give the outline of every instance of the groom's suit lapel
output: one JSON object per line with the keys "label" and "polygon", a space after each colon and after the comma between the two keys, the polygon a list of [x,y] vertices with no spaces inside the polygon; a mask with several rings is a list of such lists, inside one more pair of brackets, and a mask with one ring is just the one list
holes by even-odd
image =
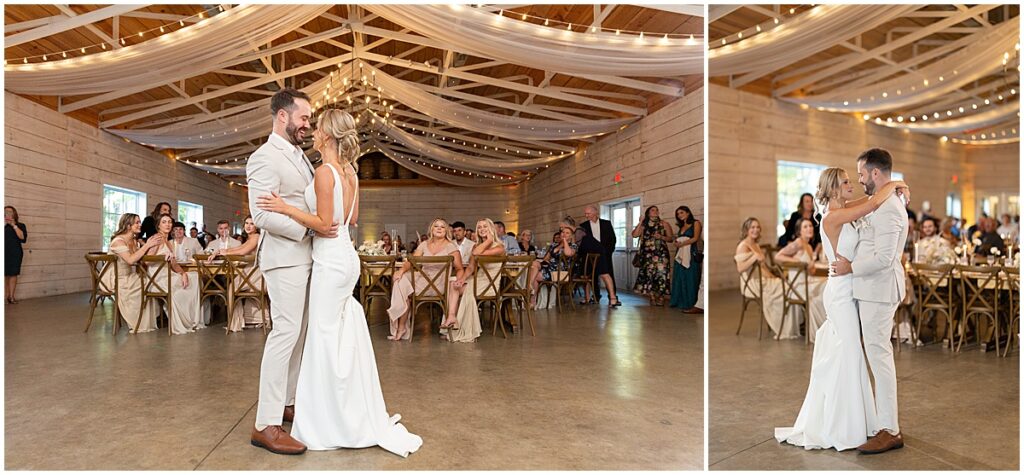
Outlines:
{"label": "groom's suit lapel", "polygon": [[[270,142],[274,147],[274,148],[287,157],[288,161],[294,166],[301,176],[305,178],[307,183],[312,181],[313,172],[311,166],[303,159],[299,159],[296,154],[292,153],[295,151],[287,148],[277,140],[270,140]],[[305,163],[299,163],[300,160]]]}

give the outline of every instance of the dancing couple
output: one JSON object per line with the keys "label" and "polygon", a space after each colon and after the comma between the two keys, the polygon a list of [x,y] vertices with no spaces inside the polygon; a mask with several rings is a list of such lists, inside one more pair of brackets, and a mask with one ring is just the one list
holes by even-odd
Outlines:
{"label": "dancing couple", "polygon": [[[273,131],[267,142],[251,155],[246,166],[250,207],[256,225],[261,229],[257,258],[271,301],[272,330],[267,337],[262,362],[256,419],[250,443],[278,454],[300,454],[306,451],[377,446],[404,457],[420,448],[422,440],[399,423],[400,415],[389,416],[385,406],[364,311],[353,295],[361,267],[347,227],[359,219],[358,179],[354,165],[359,153],[359,140],[353,117],[341,110],[327,110],[320,114],[312,134],[314,148],[320,152],[324,164],[314,171],[300,147],[310,129],[311,109],[308,95],[287,87],[272,96]],[[291,435],[282,428],[282,421],[293,421]]]}
{"label": "dancing couple", "polygon": [[[868,196],[853,201],[853,187],[847,174],[842,168],[828,168],[821,173],[815,200],[822,209],[821,238],[830,266],[830,273],[823,295],[828,320],[817,330],[812,362],[810,381],[804,401],[794,426],[774,429],[776,440],[811,449],[833,448],[839,451],[855,448],[868,455],[903,447],[903,439],[898,423],[896,378],[891,337],[894,314],[906,291],[901,255],[908,232],[906,205],[909,200],[909,189],[903,181],[891,181],[892,158],[888,151],[875,148],[864,152],[856,159],[859,181]],[[876,384],[873,393],[869,379],[868,367]]]}

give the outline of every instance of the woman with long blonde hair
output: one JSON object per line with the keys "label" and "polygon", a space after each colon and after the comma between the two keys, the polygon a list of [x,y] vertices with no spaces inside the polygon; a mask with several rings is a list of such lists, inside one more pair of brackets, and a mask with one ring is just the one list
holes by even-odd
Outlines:
{"label": "woman with long blonde hair", "polygon": [[[804,402],[794,426],[774,429],[776,440],[810,449],[833,448],[839,451],[860,447],[870,437],[886,428],[880,425],[861,341],[861,325],[857,305],[853,297],[853,275],[830,275],[824,289],[823,300],[827,318],[817,331],[809,384]],[[858,231],[852,224],[877,209],[899,188],[908,196],[904,182],[889,182],[873,195],[855,200],[849,177],[843,169],[833,167],[822,171],[815,197],[818,206],[823,210],[821,222],[821,239],[829,262],[834,264],[839,258],[853,259],[857,247]]]}
{"label": "woman with long blonde hair", "polygon": [[[141,296],[142,281],[137,269],[138,262],[151,250],[164,243],[166,236],[153,235],[140,246],[137,239],[142,227],[142,221],[137,214],[127,213],[120,218],[117,230],[113,234],[109,247],[109,253],[117,256],[116,270],[118,283],[116,304],[121,315],[131,331],[138,333],[156,330],[157,308],[143,302]],[[114,273],[107,271],[104,284],[110,289],[114,286]],[[140,310],[143,316],[139,319]]]}
{"label": "woman with long blonde hair", "polygon": [[[448,313],[441,327],[448,328],[455,322],[455,317],[458,306],[458,296],[456,292],[465,282],[461,255],[448,230],[448,224],[444,219],[435,218],[428,227],[428,240],[414,250],[413,256],[453,256],[453,265],[456,272],[455,280],[451,282],[447,275],[434,281],[443,285],[448,285]],[[410,303],[414,288],[411,262],[407,259],[393,277],[391,304],[387,311],[390,318],[390,334],[388,339],[392,341],[407,340],[411,338],[412,329],[407,326],[412,310]],[[444,264],[424,264],[423,272],[426,276],[416,275],[415,288],[419,291],[429,287],[427,280],[436,277],[444,268]]]}
{"label": "woman with long blonde hair", "polygon": [[[483,218],[477,222],[475,243],[465,276],[462,280],[463,284],[455,286],[460,299],[456,316],[457,326],[448,330],[447,339],[452,342],[474,342],[479,336],[481,332],[481,327],[474,288],[482,289],[486,288],[486,277],[482,272],[478,273],[479,266],[476,259],[481,256],[504,256],[507,252],[498,235],[495,224],[491,219]],[[492,277],[500,268],[501,264],[488,264],[487,271]],[[466,282],[470,276],[474,276],[472,282]]]}
{"label": "woman with long blonde hair", "polygon": [[[305,198],[310,214],[286,204],[277,196],[261,197],[257,206],[266,210],[285,214],[306,227],[320,233],[313,240],[313,262],[308,301],[308,323],[296,389],[292,436],[312,450],[367,447],[375,445],[405,458],[422,445],[422,439],[406,430],[398,414],[389,415],[382,393],[375,359],[364,310],[352,294],[360,275],[360,261],[352,242],[348,228],[359,216],[358,181],[355,164],[360,152],[360,140],[354,119],[343,110],[329,109],[319,115],[313,135],[313,147],[320,152],[324,164],[314,172],[314,182],[306,189]],[[340,223],[336,237],[329,237],[328,233],[333,223]]]}

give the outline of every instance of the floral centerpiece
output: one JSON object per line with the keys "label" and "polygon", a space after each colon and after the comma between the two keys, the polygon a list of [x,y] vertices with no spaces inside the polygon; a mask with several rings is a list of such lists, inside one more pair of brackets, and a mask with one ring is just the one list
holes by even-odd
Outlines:
{"label": "floral centerpiece", "polygon": [[357,250],[358,255],[375,256],[382,256],[386,255],[384,251],[384,242],[381,240],[376,241],[366,240]]}

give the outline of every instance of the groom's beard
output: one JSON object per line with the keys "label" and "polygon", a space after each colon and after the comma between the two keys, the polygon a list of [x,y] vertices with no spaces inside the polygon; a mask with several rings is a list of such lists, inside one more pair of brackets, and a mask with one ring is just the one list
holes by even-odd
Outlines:
{"label": "groom's beard", "polygon": [[301,127],[298,125],[289,123],[286,127],[285,131],[288,139],[293,145],[297,146],[301,146],[304,140],[305,139],[299,137],[298,132],[301,131],[304,133],[307,131],[307,127]]}
{"label": "groom's beard", "polygon": [[875,194],[875,185],[873,181],[869,181],[864,185],[865,191],[865,193],[869,196],[871,196]]}

